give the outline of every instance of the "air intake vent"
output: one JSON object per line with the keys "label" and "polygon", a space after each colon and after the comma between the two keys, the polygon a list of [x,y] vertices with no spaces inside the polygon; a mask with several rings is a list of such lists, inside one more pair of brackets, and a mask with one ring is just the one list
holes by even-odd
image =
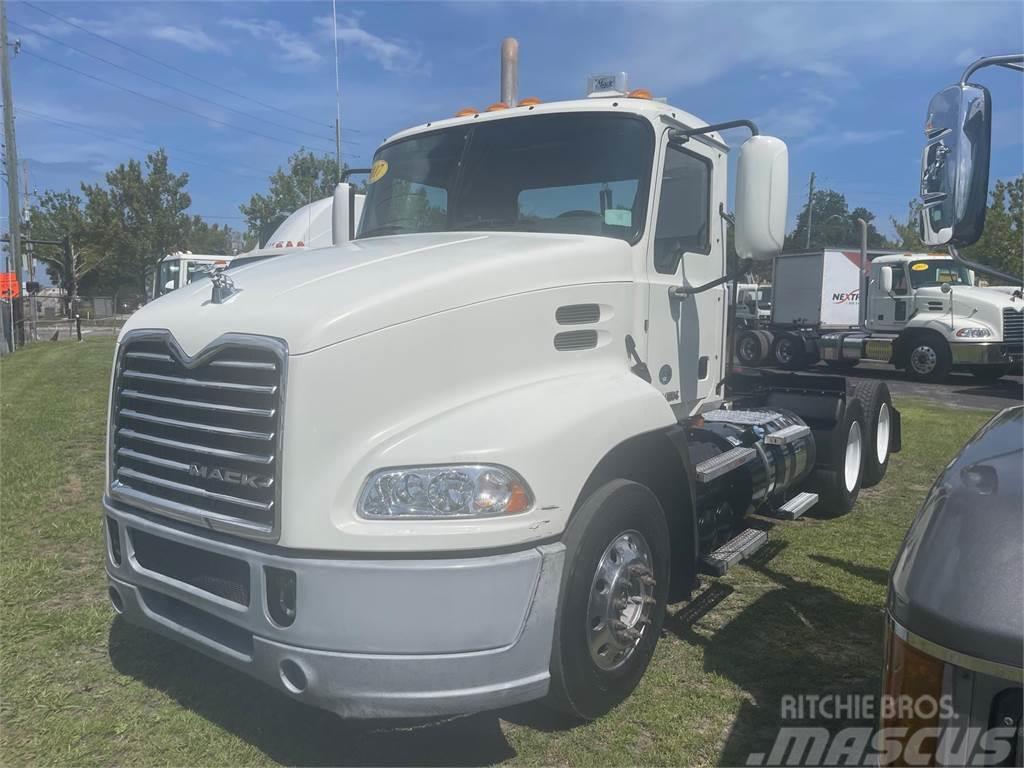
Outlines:
{"label": "air intake vent", "polygon": [[944,308],[944,302],[940,301],[928,301],[926,307],[927,311],[942,311]]}
{"label": "air intake vent", "polygon": [[600,318],[600,309],[598,304],[576,304],[562,306],[556,309],[556,320],[559,325],[572,325],[596,323]]}
{"label": "air intake vent", "polygon": [[580,330],[559,333],[555,335],[554,340],[555,349],[561,351],[568,351],[590,349],[597,347],[598,335],[596,330]]}
{"label": "air intake vent", "polygon": [[1006,342],[1014,342],[1019,343],[1024,341],[1024,311],[1017,311],[1008,308],[1004,308],[1003,313],[1003,340]]}
{"label": "air intake vent", "polygon": [[179,519],[260,538],[276,538],[281,392],[286,355],[282,345],[270,340],[234,336],[214,350],[204,352],[198,360],[188,360],[168,335],[147,334],[127,339],[119,356],[112,414],[111,497],[130,505]]}

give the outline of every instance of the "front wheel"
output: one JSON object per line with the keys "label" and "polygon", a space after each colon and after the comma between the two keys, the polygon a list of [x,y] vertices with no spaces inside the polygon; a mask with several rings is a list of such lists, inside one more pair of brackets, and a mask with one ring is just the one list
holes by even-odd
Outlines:
{"label": "front wheel", "polygon": [[952,362],[951,353],[945,340],[936,334],[916,337],[909,340],[906,346],[906,356],[905,367],[907,375],[912,379],[924,382],[935,382],[944,379],[951,369]]}
{"label": "front wheel", "polygon": [[670,557],[668,524],[656,496],[643,485],[618,478],[595,490],[574,514],[565,535],[566,555],[552,651],[549,703],[583,720],[598,718],[625,699],[641,679],[653,654],[663,622],[668,591]]}

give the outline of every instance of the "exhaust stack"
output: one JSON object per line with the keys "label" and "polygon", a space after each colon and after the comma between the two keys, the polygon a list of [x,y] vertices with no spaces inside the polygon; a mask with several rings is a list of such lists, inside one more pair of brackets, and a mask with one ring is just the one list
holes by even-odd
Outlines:
{"label": "exhaust stack", "polygon": [[518,42],[515,38],[507,37],[502,41],[501,48],[500,100],[512,108],[518,104],[518,59],[519,51]]}

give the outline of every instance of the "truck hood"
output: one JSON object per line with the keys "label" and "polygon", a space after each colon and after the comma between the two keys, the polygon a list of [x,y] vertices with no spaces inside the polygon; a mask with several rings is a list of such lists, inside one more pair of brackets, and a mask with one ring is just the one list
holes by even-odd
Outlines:
{"label": "truck hood", "polygon": [[1001,291],[990,288],[971,286],[955,286],[950,293],[943,293],[939,286],[926,286],[917,290],[917,299],[931,302],[942,301],[948,311],[949,296],[952,295],[954,314],[960,318],[968,318],[990,324],[998,330],[1001,326],[1001,317],[1003,308],[1010,308],[1020,312],[1024,307],[1024,301]]}
{"label": "truck hood", "polygon": [[139,329],[169,329],[185,353],[192,356],[223,334],[233,332],[284,338],[291,354],[300,354],[420,317],[510,295],[577,284],[632,280],[631,247],[623,241],[604,237],[528,233],[442,232],[367,238],[336,247],[289,253],[227,271],[239,291],[221,304],[211,303],[212,285],[208,278],[173,292],[145,306],[131,317],[121,333]]}

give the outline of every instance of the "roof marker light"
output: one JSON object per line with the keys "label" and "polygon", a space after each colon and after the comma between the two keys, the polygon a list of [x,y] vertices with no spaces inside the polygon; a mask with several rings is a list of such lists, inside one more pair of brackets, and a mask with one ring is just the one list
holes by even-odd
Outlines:
{"label": "roof marker light", "polygon": [[510,108],[505,102],[497,102],[487,107],[486,112],[494,112]]}
{"label": "roof marker light", "polygon": [[650,100],[653,98],[651,92],[647,89],[643,88],[640,88],[629,91],[627,98]]}
{"label": "roof marker light", "polygon": [[537,105],[543,103],[542,100],[536,97],[527,97],[522,99],[518,102],[517,106],[528,106]]}
{"label": "roof marker light", "polygon": [[478,109],[471,107],[466,107],[458,110],[455,114],[456,117],[463,117],[472,115],[478,113]]}

